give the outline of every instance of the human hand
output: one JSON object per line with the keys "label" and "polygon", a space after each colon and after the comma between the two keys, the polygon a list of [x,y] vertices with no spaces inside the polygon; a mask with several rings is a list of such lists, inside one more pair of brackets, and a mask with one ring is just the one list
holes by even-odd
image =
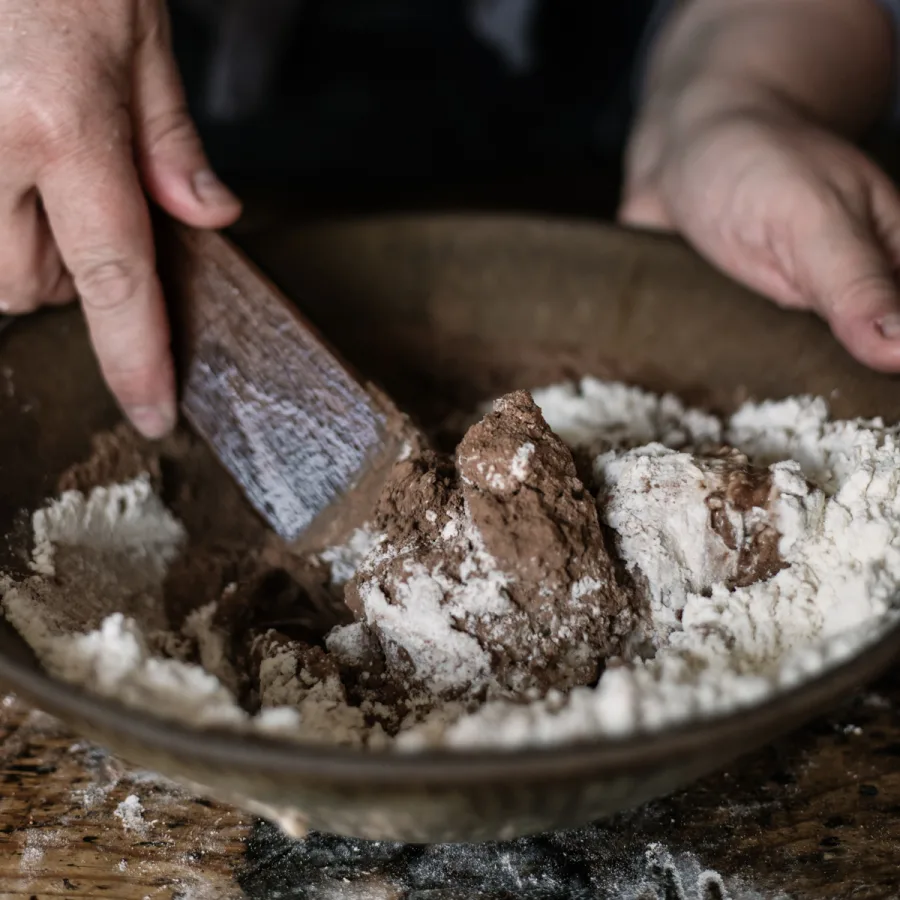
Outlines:
{"label": "human hand", "polygon": [[148,437],[161,437],[176,420],[174,377],[165,309],[157,275],[149,210],[143,189],[170,214],[195,227],[216,228],[231,224],[241,212],[239,202],[212,174],[186,109],[178,72],[171,53],[165,0],[0,0],[0,312],[17,314],[80,297],[103,374],[121,406],[137,428]]}
{"label": "human hand", "polygon": [[633,225],[678,231],[718,268],[785,307],[814,310],[827,320],[836,336],[854,357],[874,369],[900,372],[900,295],[896,276],[900,263],[900,200],[893,184],[877,166],[848,142],[806,120],[796,111],[767,100],[729,105],[695,103],[691,114],[650,108],[631,139],[620,220]]}

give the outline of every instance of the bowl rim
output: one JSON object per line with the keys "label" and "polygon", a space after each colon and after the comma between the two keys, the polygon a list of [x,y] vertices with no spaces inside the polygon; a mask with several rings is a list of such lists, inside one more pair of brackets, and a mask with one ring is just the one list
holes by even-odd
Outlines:
{"label": "bowl rim", "polygon": [[265,772],[269,777],[314,779],[351,784],[405,787],[425,783],[444,787],[478,782],[519,781],[524,775],[558,781],[600,771],[613,776],[659,768],[727,746],[740,753],[754,749],[776,733],[792,730],[839,701],[888,668],[900,654],[900,623],[898,619],[879,635],[864,643],[852,656],[783,691],[776,691],[763,701],[700,719],[687,719],[668,728],[613,737],[584,738],[567,743],[472,749],[430,748],[419,751],[372,750],[320,743],[301,743],[269,736],[216,728],[201,729],[145,711],[133,709],[112,698],[89,692],[0,654],[0,681],[77,728],[124,734],[148,750],[184,758],[211,768]]}

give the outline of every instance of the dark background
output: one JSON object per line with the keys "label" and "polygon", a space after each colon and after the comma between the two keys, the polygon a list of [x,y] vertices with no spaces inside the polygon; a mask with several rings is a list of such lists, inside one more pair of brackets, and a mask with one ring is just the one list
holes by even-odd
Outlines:
{"label": "dark background", "polygon": [[465,3],[455,0],[234,0],[172,0],[174,41],[192,109],[217,172],[238,188],[289,190],[293,202],[313,208],[431,205],[534,207],[572,213],[608,213],[613,205],[621,152],[631,114],[635,58],[653,0],[553,0],[536,3],[529,30],[532,65],[524,72],[512,70],[500,52],[471,28]]}

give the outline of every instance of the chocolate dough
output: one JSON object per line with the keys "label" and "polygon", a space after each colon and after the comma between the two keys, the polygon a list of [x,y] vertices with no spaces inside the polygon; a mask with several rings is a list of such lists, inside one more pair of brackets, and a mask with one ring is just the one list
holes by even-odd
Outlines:
{"label": "chocolate dough", "polygon": [[[389,603],[398,604],[402,588],[410,583],[411,572],[436,572],[444,581],[444,600],[454,628],[473,637],[489,656],[492,677],[503,693],[521,695],[594,682],[606,657],[619,653],[633,623],[628,596],[616,583],[592,497],[577,476],[571,452],[549,428],[528,393],[516,392],[499,400],[490,414],[469,430],[459,446],[455,466],[450,458],[420,449],[396,466],[378,507],[374,527],[386,535],[385,551],[374,565],[361,569],[348,587],[346,601],[358,618],[367,620],[384,649],[388,673],[402,689],[414,692],[417,666],[405,648],[394,646],[365,600],[366,591],[374,582]],[[502,574],[509,605],[500,615],[480,608],[481,597],[473,596],[471,610],[459,611],[456,593],[493,572]],[[440,654],[440,646],[427,651]]]}

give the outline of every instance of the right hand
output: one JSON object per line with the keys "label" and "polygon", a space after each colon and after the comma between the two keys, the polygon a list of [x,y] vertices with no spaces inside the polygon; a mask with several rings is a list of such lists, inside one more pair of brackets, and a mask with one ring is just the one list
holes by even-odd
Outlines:
{"label": "right hand", "polygon": [[164,0],[0,0],[0,313],[17,314],[80,297],[103,375],[127,416],[147,437],[161,437],[176,421],[175,385],[165,308],[156,270],[151,224],[144,190],[171,215],[198,228],[221,228],[233,223],[240,213],[240,203],[212,174],[189,116],[171,48]]}
{"label": "right hand", "polygon": [[814,310],[826,320],[836,336],[856,359],[875,369],[900,372],[900,294],[896,275],[900,267],[900,196],[886,175],[850,143],[772,98],[741,100],[739,91],[731,90],[721,103],[697,104],[689,95],[681,103],[649,105],[632,136],[620,220],[633,225],[680,232],[717,267],[785,307]]}

